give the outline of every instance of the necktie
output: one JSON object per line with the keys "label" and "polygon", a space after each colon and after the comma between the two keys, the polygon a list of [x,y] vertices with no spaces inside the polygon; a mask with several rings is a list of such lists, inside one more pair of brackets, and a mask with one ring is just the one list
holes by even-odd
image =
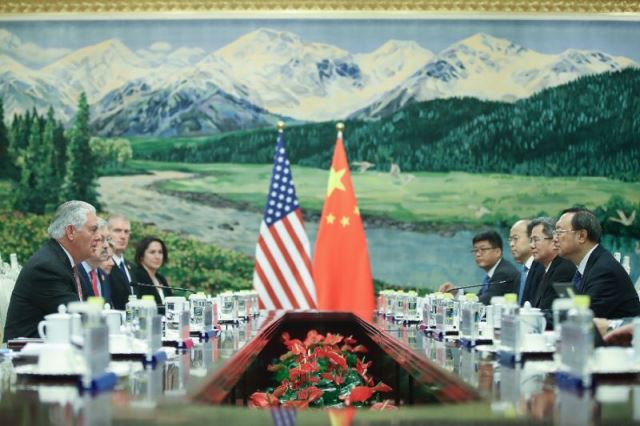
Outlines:
{"label": "necktie", "polygon": [[518,298],[518,302],[521,306],[522,305],[524,301],[523,300],[524,291],[528,274],[529,268],[525,265],[522,270],[521,272],[520,281],[519,293]]}
{"label": "necktie", "polygon": [[119,269],[121,270],[126,282],[127,283],[130,294],[135,294],[132,285],[131,287],[131,283],[127,274],[126,267],[124,260],[121,260],[119,264],[118,265]]}
{"label": "necktie", "polygon": [[126,267],[124,262],[122,259],[118,265],[119,268],[122,272],[127,282],[128,283],[129,283],[129,279],[126,271]]}
{"label": "necktie", "polygon": [[489,286],[490,279],[489,275],[486,275],[483,281],[481,289],[479,294],[477,295],[481,295],[484,294],[487,290]]}
{"label": "necktie", "polygon": [[575,289],[579,292],[582,290],[582,276],[578,270],[577,270],[574,276],[572,281],[573,281]]}
{"label": "necktie", "polygon": [[77,291],[78,295],[80,301],[83,301],[82,292],[80,281],[80,278],[77,267],[74,266],[72,269],[73,269],[73,273]]}
{"label": "necktie", "polygon": [[90,272],[91,283],[92,285],[94,296],[100,296],[100,294],[98,285],[97,273],[95,269],[92,269]]}

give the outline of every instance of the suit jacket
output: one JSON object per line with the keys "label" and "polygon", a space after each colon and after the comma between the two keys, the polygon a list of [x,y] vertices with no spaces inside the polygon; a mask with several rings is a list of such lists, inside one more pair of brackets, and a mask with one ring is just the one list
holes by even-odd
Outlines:
{"label": "suit jacket", "polygon": [[526,301],[528,301],[533,304],[532,298],[533,299],[541,282],[544,275],[545,271],[544,265],[537,261],[533,261],[530,268],[526,278],[525,287],[520,305],[523,306]]}
{"label": "suit jacket", "polygon": [[488,305],[493,296],[501,296],[507,293],[517,293],[520,279],[520,271],[510,262],[503,258],[499,260],[499,262],[490,281],[488,289],[483,294],[479,295],[479,299],[483,304]]}
{"label": "suit jacket", "polygon": [[[153,295],[158,306],[163,306],[163,302],[157,289],[152,287],[140,286],[134,286],[136,294],[140,298],[144,295]],[[154,284],[148,272],[142,267],[136,266],[133,270],[132,278],[134,282],[152,285]],[[161,285],[165,286],[169,285],[165,277],[156,271],[156,277]],[[165,297],[172,296],[172,291],[168,288],[162,288]]]}
{"label": "suit jacket", "polygon": [[[111,289],[111,285],[109,279],[109,277],[103,269],[97,268],[97,274],[98,280],[104,301],[112,306]],[[95,296],[91,282],[90,276],[89,275],[82,264],[77,266],[81,280],[83,295],[84,299],[90,296]]]}
{"label": "suit jacket", "polygon": [[38,324],[47,314],[56,313],[59,305],[79,300],[76,284],[70,261],[60,245],[56,240],[48,239],[25,264],[18,277],[10,299],[4,331],[4,342],[19,337],[39,337],[37,330]]}
{"label": "suit jacket", "polygon": [[636,316],[640,315],[640,300],[629,276],[620,263],[609,252],[599,244],[590,255],[582,279],[582,284],[578,293],[590,295],[592,308],[595,317],[613,319]]}
{"label": "suit jacket", "polygon": [[[111,285],[112,308],[120,310],[124,310],[128,301],[129,296],[136,293],[132,289],[128,278],[120,269],[113,259],[112,260],[114,265],[110,271],[109,278]],[[125,266],[130,272],[131,277],[133,278],[133,274],[129,265],[125,259]]]}
{"label": "suit jacket", "polygon": [[552,303],[558,296],[552,284],[556,282],[571,282],[575,274],[576,266],[571,262],[557,255],[552,261],[543,277],[538,289],[531,302],[532,306],[544,310],[548,310],[552,308]]}

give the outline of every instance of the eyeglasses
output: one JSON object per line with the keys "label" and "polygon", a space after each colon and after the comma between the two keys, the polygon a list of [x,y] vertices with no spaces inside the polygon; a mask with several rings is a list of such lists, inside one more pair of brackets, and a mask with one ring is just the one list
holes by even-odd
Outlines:
{"label": "eyeglasses", "polygon": [[572,230],[567,230],[561,229],[557,228],[559,229],[556,229],[552,232],[553,236],[559,236],[565,233],[570,232],[576,232],[576,230],[570,229]]}
{"label": "eyeglasses", "polygon": [[529,239],[529,243],[533,245],[537,245],[540,241],[547,240],[551,240],[554,238],[552,237],[546,237],[540,238],[536,237],[532,237],[530,238]]}
{"label": "eyeglasses", "polygon": [[474,255],[479,253],[483,254],[487,251],[495,249],[494,247],[477,247],[479,248],[474,248],[469,251]]}

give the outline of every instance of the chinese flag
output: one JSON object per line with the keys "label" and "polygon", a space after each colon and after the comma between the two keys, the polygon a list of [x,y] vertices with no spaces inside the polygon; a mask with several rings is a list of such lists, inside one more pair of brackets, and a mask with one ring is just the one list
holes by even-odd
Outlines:
{"label": "chinese flag", "polygon": [[366,239],[352,183],[340,126],[331,167],[327,191],[314,251],[313,274],[318,300],[318,308],[322,310],[347,311],[354,312],[366,320],[370,321],[375,306],[372,277]]}

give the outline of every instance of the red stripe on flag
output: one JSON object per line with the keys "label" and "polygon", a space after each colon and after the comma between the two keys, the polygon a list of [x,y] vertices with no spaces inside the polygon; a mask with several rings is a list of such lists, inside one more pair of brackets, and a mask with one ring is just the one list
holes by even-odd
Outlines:
{"label": "red stripe on flag", "polygon": [[[276,228],[271,226],[269,230],[282,255],[283,260],[286,264],[306,301],[306,307],[309,306],[313,307],[315,304],[312,297],[307,290],[302,277],[286,246],[280,237]],[[281,221],[285,228],[290,238],[296,235],[288,222],[288,218],[284,217]]]}
{"label": "red stripe on flag", "polygon": [[[293,265],[294,270],[295,268],[296,280],[298,281],[308,303],[309,308],[316,309],[316,304],[313,297],[310,293],[300,272],[301,268],[306,268],[307,274],[313,286],[313,282],[311,270],[311,263],[309,258],[306,254],[304,247],[290,221],[288,216],[281,221],[284,226],[300,257],[303,261],[305,265]],[[297,208],[296,212],[300,210]]]}
{"label": "red stripe on flag", "polygon": [[[273,304],[275,309],[282,309],[283,307],[280,301],[271,287],[270,283],[264,273],[258,261],[257,263],[256,261],[254,271],[258,276],[265,290],[268,294]],[[262,308],[266,307],[260,297],[259,302],[263,305]],[[262,237],[259,239],[262,240]]]}
{"label": "red stripe on flag", "polygon": [[[282,289],[285,293],[294,310],[299,308],[298,302],[288,286],[273,255],[266,244],[263,238],[260,238],[259,243],[260,246],[264,255],[276,276],[277,281],[280,283]],[[269,228],[266,229],[270,232]]]}

